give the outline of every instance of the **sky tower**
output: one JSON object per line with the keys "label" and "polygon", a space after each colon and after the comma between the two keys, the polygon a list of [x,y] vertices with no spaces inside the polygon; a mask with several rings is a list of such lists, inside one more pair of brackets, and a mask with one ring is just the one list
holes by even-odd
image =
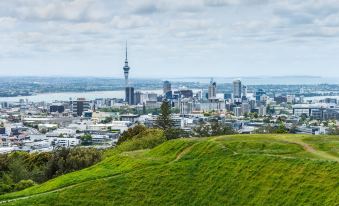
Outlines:
{"label": "sky tower", "polygon": [[129,82],[128,78],[130,67],[128,65],[128,57],[127,44],[127,40],[126,43],[126,52],[125,56],[126,54],[125,61],[125,66],[123,67],[125,80],[125,87],[128,87]]}

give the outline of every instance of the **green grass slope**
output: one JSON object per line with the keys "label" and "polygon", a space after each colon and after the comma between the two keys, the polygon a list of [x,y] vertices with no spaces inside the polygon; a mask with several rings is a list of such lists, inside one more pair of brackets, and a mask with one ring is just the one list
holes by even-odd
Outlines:
{"label": "green grass slope", "polygon": [[[0,196],[0,205],[242,205],[339,205],[339,136],[276,135],[234,135],[213,138],[202,138],[180,139],[166,142],[152,149],[131,151],[134,147],[130,145],[121,147],[111,151],[103,161],[89,168],[62,176],[40,185],[18,192]],[[152,136],[161,136],[158,130],[145,135]],[[137,143],[137,149],[146,148]]]}

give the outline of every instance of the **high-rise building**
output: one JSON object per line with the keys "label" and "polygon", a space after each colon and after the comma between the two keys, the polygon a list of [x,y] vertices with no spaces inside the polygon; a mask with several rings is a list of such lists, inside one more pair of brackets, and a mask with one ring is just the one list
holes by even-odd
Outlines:
{"label": "high-rise building", "polygon": [[84,112],[89,111],[91,107],[90,106],[90,102],[88,101],[84,98],[79,98],[75,101],[73,101],[71,102],[73,115],[76,116],[82,116]]}
{"label": "high-rise building", "polygon": [[126,87],[125,89],[125,93],[126,97],[125,95],[125,100],[129,105],[133,105],[135,104],[134,97],[135,97],[134,92],[134,87]]}
{"label": "high-rise building", "polygon": [[128,87],[129,82],[128,78],[129,76],[129,72],[130,68],[128,64],[128,60],[127,45],[127,41],[126,43],[126,47],[125,66],[123,67],[125,80],[125,87]]}
{"label": "high-rise building", "polygon": [[241,98],[242,86],[241,82],[240,80],[237,80],[233,81],[233,97],[236,98]]}
{"label": "high-rise building", "polygon": [[258,89],[255,93],[256,102],[257,101],[261,101],[261,97],[267,93],[262,89]]}
{"label": "high-rise building", "polygon": [[142,95],[143,95],[140,91],[136,91],[138,92],[135,92],[134,97],[134,103],[137,105],[142,103]]}
{"label": "high-rise building", "polygon": [[164,81],[163,86],[163,90],[164,98],[167,99],[172,99],[172,92],[171,83],[168,81]]}
{"label": "high-rise building", "polygon": [[172,90],[171,87],[171,83],[168,81],[164,81],[163,86],[163,94],[165,94],[170,91]]}
{"label": "high-rise building", "polygon": [[214,99],[216,99],[216,82],[213,81],[213,79],[211,79],[208,89],[208,98],[209,100]]}
{"label": "high-rise building", "polygon": [[242,87],[242,99],[246,99],[247,95],[247,87],[248,86],[244,85]]}

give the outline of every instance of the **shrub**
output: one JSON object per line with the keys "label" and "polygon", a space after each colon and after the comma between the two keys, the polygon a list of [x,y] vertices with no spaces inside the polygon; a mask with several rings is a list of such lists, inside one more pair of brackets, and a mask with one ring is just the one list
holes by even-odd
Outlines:
{"label": "shrub", "polygon": [[148,129],[135,136],[131,139],[118,146],[118,149],[122,151],[131,151],[145,149],[150,149],[166,141],[166,138],[164,133],[163,130],[157,129]]}
{"label": "shrub", "polygon": [[16,184],[14,188],[15,192],[16,191],[22,190],[35,185],[35,182],[32,180],[22,180]]}
{"label": "shrub", "polygon": [[130,128],[122,133],[119,139],[117,144],[119,145],[120,144],[128,140],[130,140],[137,135],[143,132],[148,129],[145,126],[141,125],[137,125],[135,126]]}

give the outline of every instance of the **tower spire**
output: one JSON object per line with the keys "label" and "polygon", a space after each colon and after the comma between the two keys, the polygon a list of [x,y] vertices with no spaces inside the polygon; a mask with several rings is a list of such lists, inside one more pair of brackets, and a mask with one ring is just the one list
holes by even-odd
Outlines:
{"label": "tower spire", "polygon": [[127,40],[126,43],[126,48],[124,49],[126,49],[125,53],[126,51],[125,56],[126,54],[125,59],[126,57],[125,62],[125,66],[123,67],[125,80],[125,87],[127,87],[129,82],[128,81],[129,72],[130,68],[128,65],[128,55]]}
{"label": "tower spire", "polygon": [[128,52],[127,43],[127,39],[126,42],[126,56],[125,60],[128,61]]}

